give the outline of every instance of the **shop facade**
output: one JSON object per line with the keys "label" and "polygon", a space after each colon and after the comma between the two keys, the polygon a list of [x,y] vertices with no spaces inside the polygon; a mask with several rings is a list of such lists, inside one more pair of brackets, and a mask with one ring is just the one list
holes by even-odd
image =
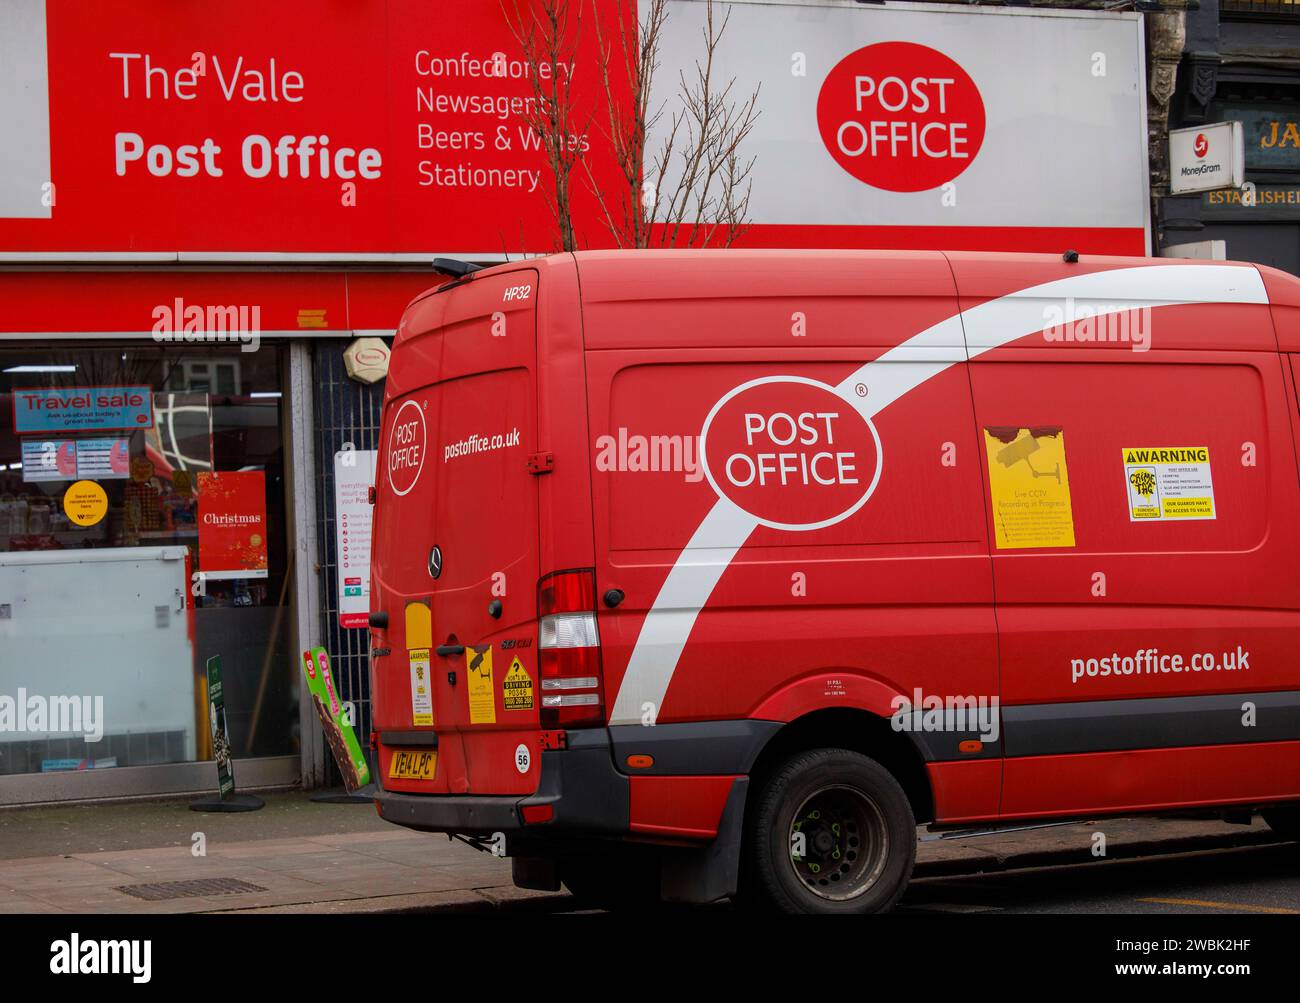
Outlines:
{"label": "shop facade", "polygon": [[325,642],[360,729],[366,728],[365,630],[340,615],[340,596],[365,569],[337,543],[333,475],[335,453],[365,464],[377,426],[382,384],[357,383],[344,372],[344,350],[359,338],[389,340],[404,304],[433,281],[429,270],[375,272],[67,267],[9,265],[0,274],[0,301],[8,305],[0,339],[0,766],[0,804],[196,791],[212,786],[212,744],[204,675],[209,658],[221,659],[229,737],[241,786],[317,784],[330,779],[313,708],[301,699],[296,672],[301,649]]}
{"label": "shop facade", "polygon": [[1300,13],[1293,4],[1269,0],[1210,0],[1186,11],[1177,87],[1171,103],[1170,128],[1203,126],[1215,122],[1241,121],[1244,130],[1246,188],[1179,196],[1164,195],[1157,199],[1158,246],[1200,245],[1203,255],[1253,261],[1300,274],[1300,74],[1293,55],[1300,43]]}
{"label": "shop facade", "polygon": [[[0,8],[0,115],[20,132],[0,170],[0,805],[212,790],[215,780],[204,678],[209,659],[220,659],[238,785],[327,784],[334,776],[313,706],[299,683],[301,651],[323,645],[359,735],[369,734],[365,483],[379,438],[383,358],[407,302],[440,279],[429,266],[440,255],[487,264],[554,249],[557,230],[544,196],[545,160],[526,137],[527,66],[498,3],[465,5],[452,25],[424,0],[366,0],[341,7],[302,3],[293,17],[244,0],[218,6],[145,0],[11,0]],[[1135,13],[811,2],[738,2],[717,64],[743,94],[761,78],[765,105],[753,138],[755,191],[744,241],[752,246],[930,247],[1144,254],[1150,246],[1144,20]],[[866,171],[837,136],[907,134],[901,84],[933,78],[932,130]],[[593,193],[618,181],[594,126],[589,141],[594,185],[580,184],[573,209],[582,247],[612,246]],[[851,116],[833,89],[870,72],[890,81],[873,119],[840,127],[817,111]],[[693,61],[703,3],[682,0],[664,54],[667,81]],[[579,105],[603,110],[594,37],[583,32],[568,66]],[[943,135],[954,163],[922,165]],[[377,344],[379,358],[357,367],[357,343]],[[1025,88],[1024,80],[1052,77],[1053,87]]]}

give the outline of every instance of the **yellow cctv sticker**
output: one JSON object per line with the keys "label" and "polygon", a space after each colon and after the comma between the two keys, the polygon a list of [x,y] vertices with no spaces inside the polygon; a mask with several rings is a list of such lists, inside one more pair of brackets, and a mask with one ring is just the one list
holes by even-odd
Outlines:
{"label": "yellow cctv sticker", "polygon": [[503,706],[505,711],[518,710],[531,710],[534,706],[534,698],[533,681],[519,659],[515,657],[503,681]]}
{"label": "yellow cctv sticker", "polygon": [[412,721],[415,726],[424,726],[433,725],[433,718],[430,665],[430,653],[428,648],[409,650],[409,657],[412,712]]}
{"label": "yellow cctv sticker", "polygon": [[78,480],[69,487],[64,494],[63,507],[67,518],[74,524],[81,527],[89,527],[98,524],[106,515],[108,508],[108,501],[106,492],[97,482],[86,480]]}
{"label": "yellow cctv sticker", "polygon": [[1125,447],[1122,451],[1130,517],[1130,521],[1175,520],[1212,520],[1216,518],[1215,504],[1208,447],[1202,446],[1179,447]]}
{"label": "yellow cctv sticker", "polygon": [[467,647],[465,652],[467,666],[470,724],[488,724],[495,723],[495,695],[493,689],[492,664],[492,649],[490,645],[481,647]]}
{"label": "yellow cctv sticker", "polygon": [[1061,427],[985,427],[984,432],[997,549],[1073,547],[1075,543],[1070,491],[1063,432]]}

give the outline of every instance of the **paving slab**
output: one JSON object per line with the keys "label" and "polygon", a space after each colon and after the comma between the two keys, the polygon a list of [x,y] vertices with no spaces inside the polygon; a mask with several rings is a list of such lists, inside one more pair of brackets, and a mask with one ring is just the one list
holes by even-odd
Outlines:
{"label": "paving slab", "polygon": [[[181,803],[116,804],[50,808],[51,819],[40,816],[47,809],[0,810],[0,912],[130,913],[239,912],[393,912],[563,908],[564,894],[514,889],[510,863],[458,841],[393,827],[357,805],[319,805],[299,793],[268,796],[263,811],[233,816],[198,816]],[[1101,833],[1108,858],[1263,844],[1279,841],[1259,819],[1247,827],[1206,819],[1110,819],[1102,821],[995,833],[972,839],[936,839],[922,828],[915,875],[919,879],[1091,861]],[[117,890],[122,885],[221,877],[248,881],[265,891],[146,902]],[[194,857],[191,836],[204,831],[207,855]],[[91,825],[93,832],[68,831],[76,825]]]}

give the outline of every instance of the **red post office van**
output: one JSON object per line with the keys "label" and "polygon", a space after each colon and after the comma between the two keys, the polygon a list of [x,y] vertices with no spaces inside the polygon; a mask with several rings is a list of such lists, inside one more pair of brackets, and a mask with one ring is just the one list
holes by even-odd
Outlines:
{"label": "red post office van", "polygon": [[878,911],[896,903],[913,867],[917,823],[952,829],[1159,812],[1261,813],[1283,835],[1300,836],[1300,474],[1297,469],[1300,279],[1254,264],[977,253],[729,250],[580,252],[462,273],[411,303],[396,336],[384,405],[374,518],[371,686],[382,817],[412,829],[457,834],[512,859],[517,884],[569,889],[595,901],[710,901],[727,895],[790,912]]}

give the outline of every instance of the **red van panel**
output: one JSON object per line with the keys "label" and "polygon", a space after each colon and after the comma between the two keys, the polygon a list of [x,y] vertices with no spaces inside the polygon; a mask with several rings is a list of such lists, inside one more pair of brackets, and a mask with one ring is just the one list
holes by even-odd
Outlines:
{"label": "red van panel", "polygon": [[[388,629],[375,632],[375,645],[389,651],[373,660],[377,730],[385,788],[410,792],[524,794],[537,788],[541,699],[536,644],[536,591],[538,576],[537,480],[527,469],[536,436],[535,313],[539,282],[536,270],[518,269],[479,278],[428,296],[411,309],[396,342],[382,425],[375,524],[374,606],[388,615]],[[437,748],[436,774],[429,780],[391,777],[393,750]]]}

